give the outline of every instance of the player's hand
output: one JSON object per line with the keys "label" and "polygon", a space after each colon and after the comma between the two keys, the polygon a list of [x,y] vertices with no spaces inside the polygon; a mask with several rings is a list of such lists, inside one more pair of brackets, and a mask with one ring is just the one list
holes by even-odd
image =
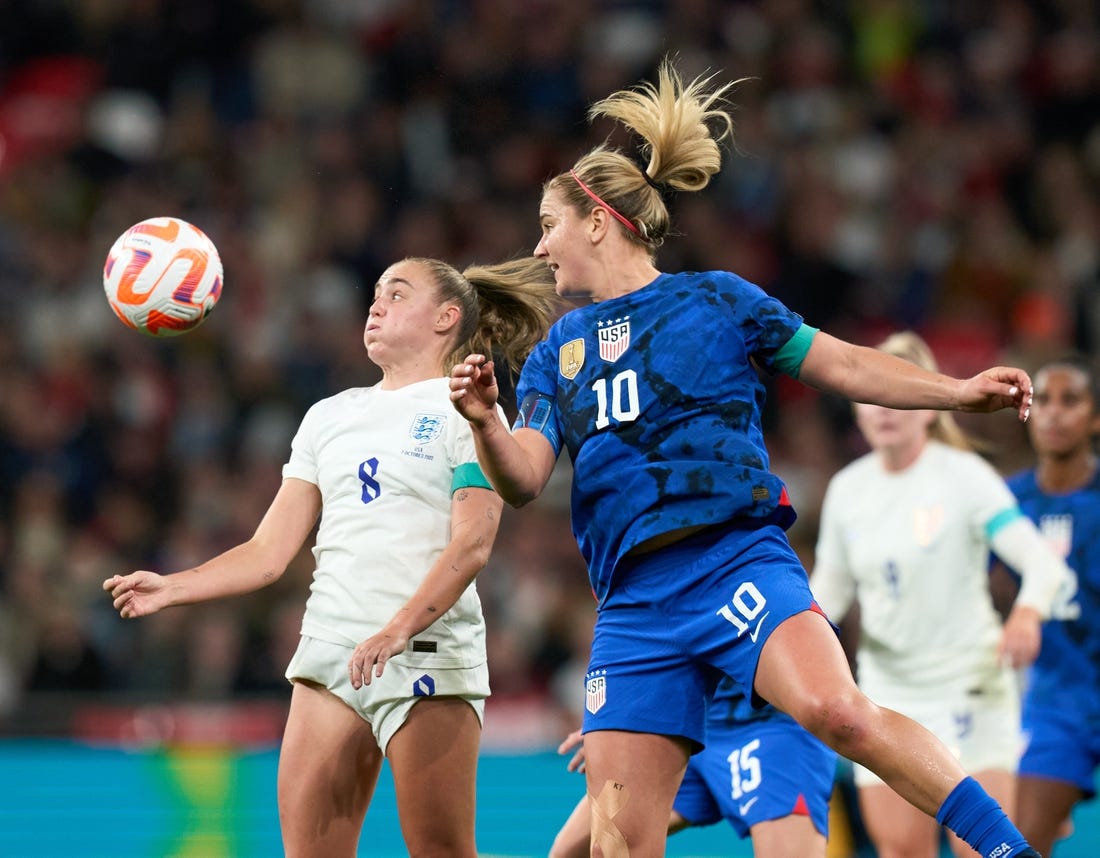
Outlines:
{"label": "player's hand", "polygon": [[1015,669],[1027,667],[1034,662],[1039,653],[1041,642],[1041,619],[1036,609],[1023,605],[1017,605],[1011,611],[1004,624],[1001,639],[998,646],[998,655],[1001,662]]}
{"label": "player's hand", "polygon": [[149,615],[168,605],[167,588],[165,577],[150,571],[140,570],[124,576],[116,575],[103,581],[103,589],[111,594],[115,608],[123,618],[134,618]]}
{"label": "player's hand", "polygon": [[558,754],[565,754],[576,747],[576,751],[567,765],[567,770],[581,773],[585,773],[585,755],[582,730],[578,729],[570,733],[557,749]]}
{"label": "player's hand", "polygon": [[470,354],[463,361],[452,368],[449,384],[451,401],[462,416],[474,424],[482,423],[494,415],[499,392],[495,376],[493,362],[481,354]]}
{"label": "player's hand", "polygon": [[1020,420],[1025,423],[1029,417],[1033,393],[1033,388],[1031,380],[1027,373],[1020,369],[1009,367],[993,367],[963,382],[961,394],[960,411],[991,412],[1006,408],[1016,408]]}
{"label": "player's hand", "polygon": [[381,676],[389,658],[406,650],[409,640],[408,636],[383,629],[383,630],[358,644],[353,653],[348,665],[349,676],[352,686],[357,690],[366,685],[370,685],[373,678]]}

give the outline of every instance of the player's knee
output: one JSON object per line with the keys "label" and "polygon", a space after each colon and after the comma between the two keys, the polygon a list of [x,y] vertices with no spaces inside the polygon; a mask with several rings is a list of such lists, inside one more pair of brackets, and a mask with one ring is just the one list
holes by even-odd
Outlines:
{"label": "player's knee", "polygon": [[860,751],[872,733],[872,723],[875,716],[875,707],[860,691],[855,689],[824,694],[805,702],[798,719],[805,728],[827,745],[845,757],[858,758]]}
{"label": "player's knee", "polygon": [[630,849],[627,840],[614,819],[628,802],[629,793],[623,785],[608,780],[600,793],[593,797],[591,808],[592,836],[592,855],[596,858],[628,858]]}

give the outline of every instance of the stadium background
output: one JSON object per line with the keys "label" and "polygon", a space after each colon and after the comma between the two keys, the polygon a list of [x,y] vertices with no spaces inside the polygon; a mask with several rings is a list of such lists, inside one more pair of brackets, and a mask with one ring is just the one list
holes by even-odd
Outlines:
{"label": "stadium background", "polygon": [[[377,380],[361,348],[361,326],[374,279],[389,262],[414,253],[461,263],[495,261],[533,248],[540,183],[609,133],[583,119],[587,103],[648,76],[661,55],[676,53],[685,72],[749,78],[735,90],[738,147],[709,191],[675,203],[679,232],[659,257],[662,268],[729,268],[764,286],[818,326],[865,344],[900,326],[918,329],[949,371],[965,375],[1002,361],[1028,367],[1072,347],[1095,355],[1099,341],[1100,11],[1082,0],[941,0],[621,2],[594,0],[0,0],[0,855],[239,855],[278,852],[273,762],[288,690],[283,675],[309,584],[311,555],[305,550],[278,584],[244,599],[171,611],[133,624],[119,621],[98,586],[107,575],[136,568],[182,569],[248,537],[274,492],[292,433],[308,404],[340,389]],[[568,526],[567,465],[539,504],[507,512],[495,555],[478,582],[487,616],[494,693],[487,715],[478,837],[487,853],[539,854],[582,787],[551,750],[576,722],[593,604]],[[105,250],[127,225],[165,213],[199,224],[221,248],[227,284],[220,306],[200,329],[178,340],[152,342],[125,329],[109,313],[99,284]],[[862,451],[845,404],[780,381],[772,387],[767,428],[774,469],[787,480],[801,516],[791,535],[809,566],[823,486],[834,471]],[[965,421],[992,444],[993,463],[1006,474],[1030,462],[1024,435],[1008,413]],[[371,854],[401,854],[385,778],[369,821]],[[669,854],[736,854],[744,848],[722,826],[673,839]],[[1100,841],[1095,805],[1085,807],[1064,856],[1093,854]]]}

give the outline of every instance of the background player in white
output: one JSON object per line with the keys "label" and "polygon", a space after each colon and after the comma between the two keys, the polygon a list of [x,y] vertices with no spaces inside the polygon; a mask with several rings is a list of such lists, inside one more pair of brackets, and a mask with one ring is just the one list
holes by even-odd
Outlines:
{"label": "background player in white", "polygon": [[473,353],[451,371],[452,401],[473,426],[479,461],[504,500],[517,506],[540,495],[563,448],[573,461],[571,521],[599,605],[586,682],[585,736],[587,783],[593,810],[593,853],[643,857],[664,854],[668,817],[691,752],[704,744],[705,699],[722,673],[734,679],[745,695],[774,704],[839,753],[872,767],[912,803],[994,858],[1036,855],[998,805],[928,730],[860,693],[834,630],[814,603],[803,567],[784,531],[795,518],[783,483],[769,468],[760,411],[767,392],[756,371],[779,372],[847,398],[898,407],[986,411],[1010,407],[1025,419],[1032,382],[1023,370],[997,366],[965,380],[928,372],[898,358],[842,341],[805,324],[799,315],[730,271],[662,273],[656,266],[656,251],[671,231],[666,195],[704,189],[721,165],[720,141],[733,125],[718,89],[702,78],[686,84],[667,62],[654,83],[614,93],[589,110],[637,133],[645,165],[610,146],[597,146],[544,185],[539,214],[542,236],[534,252],[552,267],[559,292],[593,299],[563,315],[527,359],[517,385],[520,414],[512,433],[498,415],[496,383],[487,354]]}
{"label": "background player in white", "polygon": [[1023,706],[1023,723],[1027,744],[1020,762],[1017,789],[1017,814],[1020,830],[1046,855],[1055,854],[1054,841],[1070,828],[1069,815],[1076,803],[1095,796],[1096,771],[1100,768],[1100,464],[1095,443],[1100,434],[1100,378],[1094,365],[1082,355],[1071,355],[1047,363],[1036,372],[1033,414],[1027,430],[1038,461],[1035,468],[1010,477],[1008,484],[1026,515],[1034,521],[1054,550],[1065,558],[1079,580],[1057,602],[1054,616],[1043,625],[1040,656],[1029,672]]}
{"label": "background player in white", "polygon": [[384,756],[390,760],[403,835],[411,855],[475,856],[475,777],[484,701],[489,692],[482,611],[473,581],[486,562],[497,531],[502,503],[480,472],[468,426],[450,407],[444,370],[472,343],[495,345],[513,366],[545,332],[554,304],[544,264],[532,260],[458,271],[443,262],[408,258],[389,267],[378,280],[363,337],[368,357],[383,370],[382,382],[368,388],[353,388],[314,404],[295,435],[281,488],[251,539],[194,568],[165,576],[143,570],[103,582],[123,617],[141,617],[166,607],[251,592],[278,579],[321,517],[314,550],[316,566],[302,625],[302,641],[286,672],[294,688],[280,755],[278,787],[280,821],[287,856],[353,857]]}
{"label": "background player in white", "polygon": [[[822,609],[839,621],[858,598],[861,632],[857,655],[858,685],[873,699],[922,723],[952,749],[965,769],[1012,815],[1015,795],[1014,775],[1021,746],[1019,701],[1014,669],[1030,664],[1039,652],[1041,620],[1049,615],[1058,586],[1072,574],[1043,541],[1034,525],[1023,515],[1003,479],[977,453],[950,414],[924,410],[902,411],[857,403],[855,421],[872,451],[837,472],[826,491],[811,587]],[[933,858],[939,854],[940,829],[935,820],[919,812],[865,767],[855,766],[855,777],[864,824],[881,858]],[[1023,588],[1003,627],[989,591],[990,547],[1023,576]],[[938,368],[929,348],[915,333],[901,331],[877,347],[933,372]],[[967,845],[952,836],[952,847],[958,855],[974,855]]]}

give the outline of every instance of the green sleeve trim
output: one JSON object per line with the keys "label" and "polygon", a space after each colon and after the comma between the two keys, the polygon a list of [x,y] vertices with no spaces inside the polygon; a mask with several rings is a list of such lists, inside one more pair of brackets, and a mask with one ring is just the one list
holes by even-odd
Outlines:
{"label": "green sleeve trim", "polygon": [[791,338],[777,351],[772,363],[777,370],[795,379],[799,377],[802,363],[810,347],[813,337],[820,330],[803,323]]}
{"label": "green sleeve trim", "polygon": [[492,490],[492,485],[485,476],[479,464],[475,462],[460,464],[454,471],[451,490],[452,494],[462,488],[476,487]]}
{"label": "green sleeve trim", "polygon": [[985,533],[988,540],[992,540],[996,534],[1006,526],[1024,515],[1019,507],[1013,507],[1008,509],[1003,510],[992,517],[985,525]]}

